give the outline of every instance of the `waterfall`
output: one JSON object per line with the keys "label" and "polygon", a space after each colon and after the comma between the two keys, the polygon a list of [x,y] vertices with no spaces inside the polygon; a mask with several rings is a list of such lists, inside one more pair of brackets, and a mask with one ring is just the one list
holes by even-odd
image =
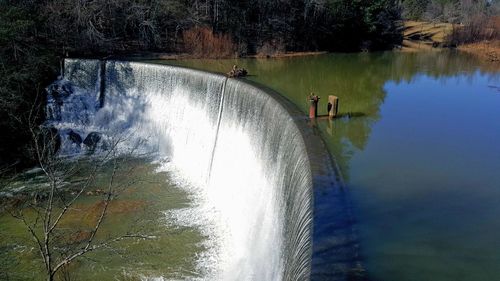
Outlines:
{"label": "waterfall", "polygon": [[228,78],[226,78],[222,86],[221,93],[220,105],[219,107],[218,120],[216,128],[215,141],[212,150],[212,152],[210,160],[210,164],[208,168],[209,176],[210,178],[210,175],[212,168],[215,151],[215,146],[217,142],[217,138],[220,127],[222,112],[223,108],[224,96],[225,90],[227,83]]}
{"label": "waterfall", "polygon": [[[216,280],[307,280],[311,273],[312,197],[313,178],[309,157],[302,134],[286,106],[275,97],[252,85],[219,75],[177,67],[130,62],[108,61],[103,68],[97,60],[67,60],[65,61],[64,78],[49,87],[48,108],[48,124],[58,129],[63,139],[62,153],[74,154],[86,149],[84,144],[75,141],[75,133],[83,139],[93,133],[100,136],[99,149],[106,149],[106,142],[119,138],[123,147],[155,152],[163,157],[167,157],[182,177],[199,187],[205,200],[213,206],[214,212],[210,214],[216,219],[217,256],[210,258],[215,260],[216,268],[214,275],[206,278]],[[61,88],[66,88],[68,94],[59,95]]]}
{"label": "waterfall", "polygon": [[286,110],[274,99],[259,89],[237,80],[229,79],[225,88],[222,115],[214,156],[210,180],[210,186],[215,188],[214,195],[231,200],[230,204],[220,202],[231,225],[238,225],[237,234],[233,236],[233,254],[232,269],[226,279],[233,280],[248,280],[250,275],[252,280],[301,280],[308,279],[310,258],[311,194],[311,171],[304,143],[297,127]]}

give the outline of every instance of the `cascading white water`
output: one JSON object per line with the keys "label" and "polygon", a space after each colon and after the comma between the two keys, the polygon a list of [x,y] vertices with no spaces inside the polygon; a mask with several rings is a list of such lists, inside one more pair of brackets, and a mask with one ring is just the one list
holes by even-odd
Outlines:
{"label": "cascading white water", "polygon": [[[130,62],[107,61],[105,69],[104,97],[99,97],[99,74],[100,65],[98,61],[66,60],[64,81],[58,81],[59,86],[73,87],[72,94],[58,101],[51,94],[48,106],[51,112],[62,112],[59,117],[49,116],[48,124],[57,127],[63,135],[63,153],[83,147],[67,136],[69,129],[83,137],[91,132],[98,132],[104,140],[122,138],[124,146],[133,147],[140,145],[141,150],[156,151],[162,156],[167,157],[182,177],[198,187],[199,194],[210,207],[216,250],[211,258],[215,263],[215,271],[206,279],[223,280],[309,280],[311,259],[312,195],[312,177],[308,156],[302,136],[294,121],[280,102],[254,86],[218,75],[181,68]],[[79,110],[79,114],[70,114],[75,108],[88,110]],[[96,70],[96,75],[89,74]],[[199,213],[200,217],[208,215]]]}

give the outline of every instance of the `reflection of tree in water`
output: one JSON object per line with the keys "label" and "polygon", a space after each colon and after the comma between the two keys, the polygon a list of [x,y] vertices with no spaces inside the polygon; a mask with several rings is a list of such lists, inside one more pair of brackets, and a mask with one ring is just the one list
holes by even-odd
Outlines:
{"label": "reflection of tree in water", "polygon": [[319,121],[318,124],[323,134],[329,150],[333,154],[345,177],[348,177],[348,164],[354,152],[365,148],[371,131],[372,125],[380,119],[380,107],[383,103],[386,96],[384,89],[385,84],[389,81],[401,82],[405,81],[410,82],[419,74],[424,74],[434,78],[447,77],[459,74],[464,75],[471,75],[478,71],[499,71],[497,67],[490,63],[482,63],[472,56],[451,51],[410,53],[394,52],[343,54],[333,54],[276,59],[259,60],[251,59],[227,60],[215,60],[176,62],[182,65],[207,70],[225,72],[236,64],[249,70],[250,79],[266,85],[284,95],[297,105],[304,112],[308,111],[307,95],[312,91],[321,97],[319,111],[320,115],[327,113],[327,95],[335,95],[339,97],[339,114],[345,118],[336,119],[331,124],[327,121]]}
{"label": "reflection of tree in water", "polygon": [[[328,148],[335,158],[344,176],[348,180],[349,162],[356,150],[363,150],[368,141],[372,126],[380,119],[380,107],[383,103],[386,95],[384,85],[389,81],[401,82],[403,81],[410,82],[419,75],[426,75],[436,79],[450,77],[458,74],[471,76],[477,71],[487,71],[498,70],[488,63],[482,64],[473,56],[444,51],[440,52],[398,53],[365,54],[351,55],[349,62],[344,61],[344,72],[334,73],[339,77],[334,81],[339,81],[340,114],[351,118],[342,118],[332,121],[319,122],[319,126],[323,134]],[[354,73],[352,65],[358,65],[358,73]]]}

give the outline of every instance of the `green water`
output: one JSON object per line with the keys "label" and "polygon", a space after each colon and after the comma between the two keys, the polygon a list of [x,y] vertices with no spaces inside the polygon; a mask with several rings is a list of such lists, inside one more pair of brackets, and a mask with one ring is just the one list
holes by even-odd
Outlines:
{"label": "green water", "polygon": [[394,53],[333,54],[305,57],[269,59],[156,61],[218,72],[227,72],[234,63],[249,70],[249,79],[266,85],[287,97],[307,113],[307,96],[311,91],[321,96],[320,114],[325,114],[327,96],[332,94],[339,97],[341,118],[332,121],[322,120],[311,123],[319,128],[328,147],[340,167],[347,186],[351,190],[364,265],[371,280],[391,281],[426,280],[497,280],[500,273],[500,65],[482,62],[471,56],[451,51],[422,53]]}
{"label": "green water", "polygon": [[[67,271],[69,275],[61,274],[57,276],[58,280],[137,280],[144,278],[163,277],[169,279],[191,279],[204,274],[197,264],[197,257],[206,250],[202,244],[207,239],[198,228],[178,225],[166,213],[191,206],[193,203],[186,192],[173,182],[169,173],[155,171],[159,167],[146,159],[126,158],[120,165],[114,181],[114,189],[119,196],[111,202],[102,225],[99,229],[94,245],[124,235],[143,235],[149,238],[129,238],[116,242],[111,242],[110,246],[89,253],[71,263]],[[9,212],[0,209],[0,280],[45,280],[42,261],[35,245],[22,222],[12,217]],[[62,247],[78,249],[87,241],[79,235],[92,229],[101,210],[103,197],[98,190],[107,190],[112,168],[106,164],[103,169],[98,170],[96,180],[65,216],[55,232],[58,236],[54,241],[56,257],[62,252]],[[15,180],[2,182],[1,197],[2,206],[6,206],[12,199],[43,190],[44,178],[41,172],[25,173]],[[93,166],[86,162],[77,164],[78,172],[65,178],[64,192],[71,194],[91,172]],[[36,215],[32,208],[17,208],[22,210],[27,219],[33,222]]]}

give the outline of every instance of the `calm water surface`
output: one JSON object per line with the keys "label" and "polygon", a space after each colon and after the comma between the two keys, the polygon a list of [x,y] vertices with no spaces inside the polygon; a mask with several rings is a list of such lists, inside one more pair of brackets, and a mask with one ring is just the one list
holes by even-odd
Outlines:
{"label": "calm water surface", "polygon": [[361,254],[370,279],[387,281],[428,280],[497,280],[500,275],[500,64],[482,63],[472,57],[454,52],[398,53],[388,52],[371,54],[338,54],[282,59],[214,60],[194,60],[167,62],[211,71],[226,72],[235,64],[248,69],[251,75],[248,79],[259,82],[285,95],[306,113],[308,104],[306,98],[309,92],[314,92],[322,97],[320,114],[325,114],[327,96],[331,94],[339,96],[341,117],[333,121],[319,120],[315,125],[319,127],[330,151],[339,165],[352,196],[361,246]]}

